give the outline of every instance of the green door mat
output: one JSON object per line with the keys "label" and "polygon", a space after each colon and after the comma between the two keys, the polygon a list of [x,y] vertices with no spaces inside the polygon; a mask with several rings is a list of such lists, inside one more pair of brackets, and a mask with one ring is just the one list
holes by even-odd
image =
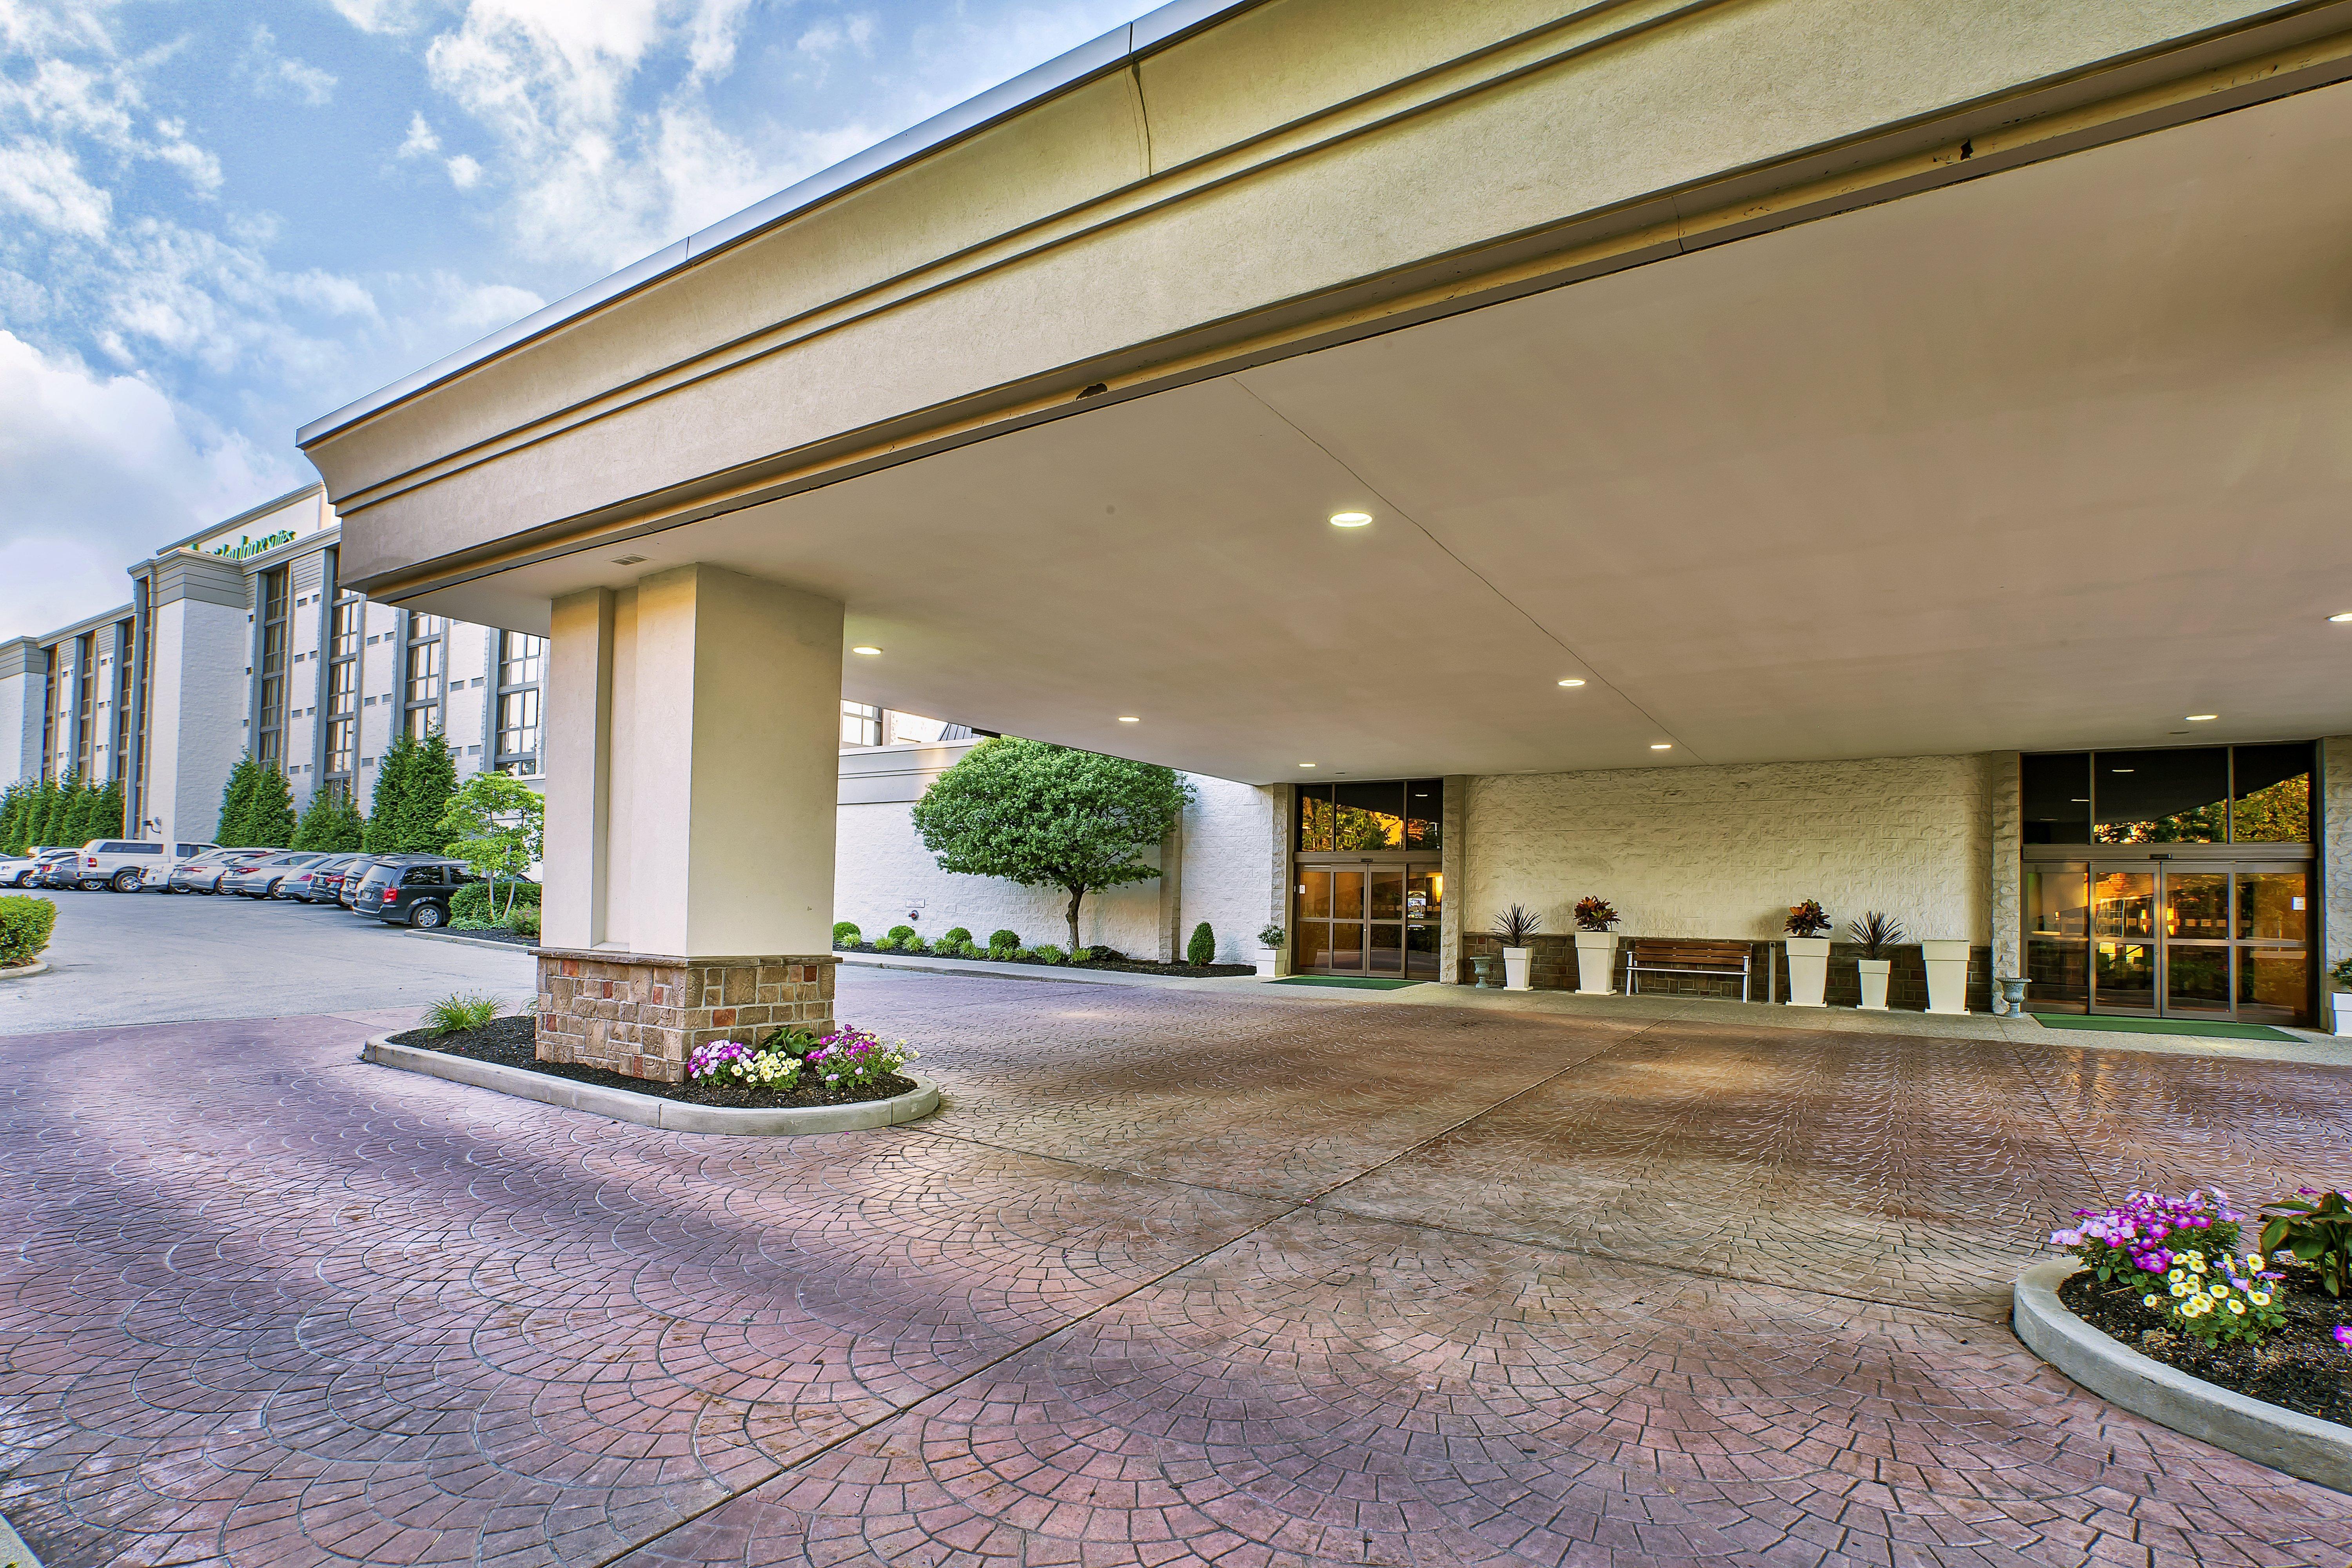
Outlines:
{"label": "green door mat", "polygon": [[2200,1037],[2273,1041],[2293,1041],[2297,1037],[2270,1026],[2252,1024],[2169,1018],[2035,1013],[2032,1014],[2042,1026],[2053,1028]]}
{"label": "green door mat", "polygon": [[1301,975],[1275,980],[1273,984],[1362,989],[1392,989],[1419,984],[1425,982],[1404,979],[1365,977]]}

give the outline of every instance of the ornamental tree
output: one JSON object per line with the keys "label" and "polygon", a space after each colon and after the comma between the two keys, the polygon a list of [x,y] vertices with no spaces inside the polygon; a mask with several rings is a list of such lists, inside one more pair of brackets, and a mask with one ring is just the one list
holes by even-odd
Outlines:
{"label": "ornamental tree", "polygon": [[249,847],[284,848],[289,847],[297,826],[289,780],[275,767],[257,763],[244,822],[246,843]]}
{"label": "ornamental tree", "polygon": [[544,802],[537,792],[504,773],[486,773],[475,774],[455,792],[436,826],[443,837],[443,850],[488,879],[490,909],[494,919],[511,912],[514,896],[510,885],[506,911],[500,911],[497,902],[499,879],[521,879],[543,855]]}
{"label": "ornamental tree", "polygon": [[1068,894],[1066,918],[1070,950],[1079,949],[1079,915],[1086,894],[1160,875],[1140,857],[1168,834],[1194,792],[1170,768],[1023,739],[1004,737],[986,740],[938,778],[913,807],[913,826],[943,870],[955,873],[1000,878],[1025,886],[1059,888]]}
{"label": "ornamental tree", "polygon": [[251,757],[238,759],[225,783],[222,803],[213,840],[222,847],[243,847],[254,844],[247,832],[247,820],[260,770]]}

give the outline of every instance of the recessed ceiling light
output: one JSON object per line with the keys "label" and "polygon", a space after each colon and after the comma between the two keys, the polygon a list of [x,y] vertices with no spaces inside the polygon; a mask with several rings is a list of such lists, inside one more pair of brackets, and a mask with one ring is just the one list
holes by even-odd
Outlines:
{"label": "recessed ceiling light", "polygon": [[1656,751],[1671,750],[1672,742],[1656,742],[1651,744],[1650,749]]}
{"label": "recessed ceiling light", "polygon": [[880,647],[869,645],[854,646],[851,651],[857,655],[872,657],[880,655],[883,651]]}
{"label": "recessed ceiling light", "polygon": [[1328,521],[1334,526],[1343,528],[1356,528],[1369,525],[1373,520],[1370,513],[1352,510],[1332,514]]}
{"label": "recessed ceiling light", "polygon": [[1311,769],[1318,765],[1312,762],[1301,762],[1297,765],[1302,768]]}
{"label": "recessed ceiling light", "polygon": [[2187,715],[2185,718],[2188,721],[2193,722],[2212,721],[2218,719],[2219,715],[2210,713]]}
{"label": "recessed ceiling light", "polygon": [[1558,681],[1558,685],[1563,688],[1577,688],[1584,686],[1586,682],[1580,679],[1564,679]]}
{"label": "recessed ceiling light", "polygon": [[2326,618],[2332,623],[2352,623],[2352,610],[2331,615]]}
{"label": "recessed ceiling light", "polygon": [[1139,716],[1120,716],[1117,719],[1118,722],[1129,724],[1139,723]]}
{"label": "recessed ceiling light", "polygon": [[2126,768],[2116,768],[2111,770],[2112,773],[2131,773],[2136,772],[2136,769]]}

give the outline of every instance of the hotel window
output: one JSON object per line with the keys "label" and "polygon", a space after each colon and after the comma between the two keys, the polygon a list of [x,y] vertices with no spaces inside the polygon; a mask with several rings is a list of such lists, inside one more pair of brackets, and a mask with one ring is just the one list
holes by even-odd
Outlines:
{"label": "hotel window", "polygon": [[497,756],[498,770],[522,777],[539,773],[541,685],[546,645],[544,637],[502,630],[499,637]]}
{"label": "hotel window", "polygon": [[93,752],[96,728],[92,718],[98,683],[95,661],[96,633],[85,633],[76,639],[76,677],[74,684],[74,724],[75,772],[85,782],[94,779]]}
{"label": "hotel window", "polygon": [[421,739],[440,725],[445,619],[435,616],[415,615],[410,617],[404,665],[404,728],[411,736]]}
{"label": "hotel window", "polygon": [[126,619],[117,624],[115,643],[114,679],[112,685],[113,717],[112,757],[109,772],[110,778],[124,778],[128,774],[131,752],[131,730],[133,679],[132,663],[135,650],[134,621]]}
{"label": "hotel window", "polygon": [[841,744],[845,747],[864,747],[877,746],[882,743],[883,714],[879,707],[844,700],[841,704]]}
{"label": "hotel window", "polygon": [[2028,753],[2021,763],[2022,838],[2028,844],[2134,846],[2199,843],[2308,843],[2311,837],[2312,746],[2306,742],[2281,744],[2176,748],[2126,752]]}
{"label": "hotel window", "polygon": [[356,769],[357,714],[359,703],[361,629],[366,601],[355,595],[340,597],[332,606],[329,642],[331,659],[327,697],[326,773],[347,789]]}
{"label": "hotel window", "polygon": [[257,721],[255,726],[254,756],[266,765],[282,771],[285,764],[284,736],[286,711],[289,626],[289,568],[282,567],[263,574],[260,582],[260,647]]}

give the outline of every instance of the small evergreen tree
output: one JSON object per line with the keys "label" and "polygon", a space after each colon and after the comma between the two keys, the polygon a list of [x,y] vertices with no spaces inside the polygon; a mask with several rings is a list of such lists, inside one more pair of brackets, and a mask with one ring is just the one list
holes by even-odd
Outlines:
{"label": "small evergreen tree", "polygon": [[441,826],[457,793],[457,758],[442,732],[436,728],[416,744],[401,806],[398,849],[404,852],[441,854],[450,835]]}
{"label": "small evergreen tree", "polygon": [[4,794],[0,794],[0,853],[23,854],[29,841],[26,835],[31,803],[37,789],[31,781],[20,779],[9,785]]}
{"label": "small evergreen tree", "polygon": [[1186,960],[1194,966],[1208,966],[1215,963],[1217,942],[1211,922],[1203,921],[1197,925],[1190,939],[1186,952]]}
{"label": "small evergreen tree", "polygon": [[89,823],[90,837],[121,837],[125,830],[125,800],[123,787],[120,779],[110,779],[105,785],[94,792]]}
{"label": "small evergreen tree", "polygon": [[341,790],[329,787],[315,794],[297,824],[290,846],[293,849],[323,852],[352,852],[361,848],[365,824]]}
{"label": "small evergreen tree", "polygon": [[224,847],[245,847],[255,843],[248,831],[248,821],[254,791],[260,771],[257,764],[250,758],[240,758],[234,766],[224,786],[223,801],[213,841]]}
{"label": "small evergreen tree", "polygon": [[79,784],[78,773],[68,773],[64,780],[52,782],[47,787],[47,798],[39,842],[45,845],[61,847],[79,844],[80,840],[68,839],[65,836],[72,831],[79,804]]}
{"label": "small evergreen tree", "polygon": [[399,826],[404,816],[409,781],[416,753],[416,742],[404,731],[396,736],[379,760],[366,826],[363,847],[370,853],[386,854],[398,852],[405,847],[399,841]]}
{"label": "small evergreen tree", "polygon": [[286,847],[291,844],[296,824],[289,784],[285,775],[275,768],[257,763],[257,777],[248,804],[247,820],[247,844],[252,847]]}

